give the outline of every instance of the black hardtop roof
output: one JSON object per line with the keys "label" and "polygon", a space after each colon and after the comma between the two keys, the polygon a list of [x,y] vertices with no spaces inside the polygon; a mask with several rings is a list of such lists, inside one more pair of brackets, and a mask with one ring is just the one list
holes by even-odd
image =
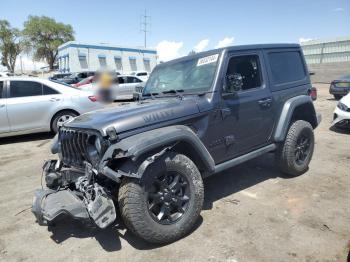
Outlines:
{"label": "black hardtop roof", "polygon": [[285,49],[296,48],[300,49],[300,45],[299,44],[289,43],[276,43],[274,44],[262,44],[242,45],[230,46],[211,50],[197,53],[195,54],[186,56],[179,58],[166,62],[159,64],[158,66],[166,65],[170,64],[187,60],[193,58],[207,56],[219,53],[221,53],[224,51],[229,51],[227,52],[234,51],[256,50],[267,49]]}

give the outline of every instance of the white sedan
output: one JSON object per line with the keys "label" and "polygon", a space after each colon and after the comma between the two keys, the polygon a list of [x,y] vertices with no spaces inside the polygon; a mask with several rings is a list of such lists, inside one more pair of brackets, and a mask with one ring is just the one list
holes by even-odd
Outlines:
{"label": "white sedan", "polygon": [[66,121],[70,120],[79,115],[89,111],[102,108],[103,106],[91,92],[85,92],[61,83],[46,79],[26,77],[5,77],[0,79],[0,137],[1,137],[40,132],[57,132],[59,126]]}
{"label": "white sedan", "polygon": [[[133,95],[137,88],[143,88],[145,84],[141,79],[135,76],[131,75],[122,75],[115,78],[114,81],[112,88],[113,88],[113,94],[114,100],[120,100],[133,99]],[[99,84],[99,82],[85,85],[78,87],[82,90],[97,92],[97,91]]]}
{"label": "white sedan", "polygon": [[334,113],[332,125],[334,125],[338,127],[349,127],[350,129],[350,93],[345,96],[339,101],[335,110]]}

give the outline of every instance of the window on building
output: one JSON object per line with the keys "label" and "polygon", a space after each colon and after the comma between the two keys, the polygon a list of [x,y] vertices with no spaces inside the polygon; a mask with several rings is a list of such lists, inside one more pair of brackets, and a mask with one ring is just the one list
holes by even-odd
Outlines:
{"label": "window on building", "polygon": [[152,71],[151,70],[150,61],[150,59],[145,59],[143,60],[144,64],[144,70],[148,72]]}
{"label": "window on building", "polygon": [[262,82],[261,79],[261,71],[260,67],[259,58],[257,55],[247,55],[243,56],[238,56],[230,58],[228,67],[227,71],[227,75],[241,75],[243,84],[242,86],[242,90],[246,90],[254,88],[260,87]]}
{"label": "window on building", "polygon": [[88,68],[87,57],[84,55],[79,55],[79,60],[80,66],[82,69],[86,69]]}
{"label": "window on building", "polygon": [[300,52],[296,51],[287,51],[283,52],[273,52],[269,53],[269,60],[272,73],[273,83],[278,84],[286,83],[296,81],[304,79],[306,76],[304,65]]}
{"label": "window on building", "polygon": [[107,67],[106,56],[104,55],[99,55],[98,57],[100,65],[100,68],[105,68]]}
{"label": "window on building", "polygon": [[131,57],[129,58],[130,66],[131,71],[137,71],[137,66],[136,59],[135,57]]}
{"label": "window on building", "polygon": [[121,71],[123,70],[122,63],[122,58],[120,57],[116,57],[114,58],[116,69],[117,71]]}
{"label": "window on building", "polygon": [[12,98],[19,97],[38,96],[42,95],[42,84],[38,82],[30,81],[11,81],[10,84],[10,97]]}

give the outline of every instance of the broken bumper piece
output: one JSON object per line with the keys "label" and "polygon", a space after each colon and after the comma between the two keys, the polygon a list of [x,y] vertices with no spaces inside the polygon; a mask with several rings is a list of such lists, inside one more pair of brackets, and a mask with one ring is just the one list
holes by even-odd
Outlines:
{"label": "broken bumper piece", "polygon": [[89,215],[83,201],[78,198],[72,191],[68,190],[64,190],[58,191],[48,189],[46,190],[37,190],[34,197],[33,201],[32,210],[36,218],[39,225],[47,225],[66,216],[70,216],[74,219],[76,219],[88,222],[90,219]]}

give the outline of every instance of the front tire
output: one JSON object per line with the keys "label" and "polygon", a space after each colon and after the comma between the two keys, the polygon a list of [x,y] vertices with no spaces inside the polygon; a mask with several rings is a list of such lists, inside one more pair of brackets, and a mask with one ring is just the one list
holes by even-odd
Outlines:
{"label": "front tire", "polygon": [[293,176],[297,176],[302,174],[306,172],[312,157],[314,149],[314,136],[313,129],[310,123],[302,120],[297,120],[291,125],[289,129],[284,143],[280,145],[276,153],[276,157],[281,171],[289,175]]}
{"label": "front tire", "polygon": [[202,177],[197,167],[189,158],[184,155],[171,152],[167,152],[147,168],[141,180],[128,178],[124,178],[120,187],[118,199],[121,215],[128,229],[141,238],[148,242],[161,244],[168,243],[175,241],[186,235],[194,226],[198,218],[203,205],[204,193]]}

